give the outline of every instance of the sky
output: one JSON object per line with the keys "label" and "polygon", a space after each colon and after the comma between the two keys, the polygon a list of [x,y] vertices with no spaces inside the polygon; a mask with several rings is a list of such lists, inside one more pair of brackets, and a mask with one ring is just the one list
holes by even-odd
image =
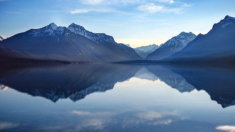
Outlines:
{"label": "sky", "polygon": [[18,33],[24,32],[30,29],[35,29],[43,27],[53,22],[59,26],[68,26],[72,23],[75,23],[84,27],[89,31],[96,33],[105,33],[114,37],[115,42],[129,44],[133,47],[145,46],[146,45],[155,44],[159,45],[182,32],[192,32],[196,35],[200,33],[205,34],[211,29],[214,23],[217,23],[227,15],[235,17],[235,0],[0,0],[0,35],[7,37],[9,37]]}

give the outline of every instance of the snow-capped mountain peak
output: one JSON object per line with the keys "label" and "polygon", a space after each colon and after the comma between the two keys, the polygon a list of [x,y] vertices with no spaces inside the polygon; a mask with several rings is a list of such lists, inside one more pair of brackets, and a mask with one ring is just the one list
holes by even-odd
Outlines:
{"label": "snow-capped mountain peak", "polygon": [[196,38],[196,35],[191,32],[187,33],[188,32],[181,32],[180,34],[174,37],[165,43],[164,45],[174,45],[181,44],[185,46],[190,42]]}
{"label": "snow-capped mountain peak", "polygon": [[50,29],[55,30],[59,27],[54,23],[50,23],[47,27],[47,29]]}
{"label": "snow-capped mountain peak", "polygon": [[63,34],[63,33],[66,29],[66,27],[57,26],[55,23],[50,23],[50,24],[42,28],[38,29],[32,29],[30,33],[28,33],[36,37],[43,36],[56,36],[56,34]]}
{"label": "snow-capped mountain peak", "polygon": [[65,30],[69,30],[74,33],[85,37],[97,43],[109,42],[113,43],[117,44],[116,43],[113,37],[105,34],[103,33],[93,33],[89,31],[88,31],[83,27],[74,23],[70,24],[69,27],[64,27],[58,26],[54,23],[50,23],[50,24],[42,28],[38,29],[32,29],[29,31],[29,35],[33,35],[34,37],[49,36],[57,37],[65,32]]}
{"label": "snow-capped mountain peak", "polygon": [[192,32],[186,33],[188,32],[182,32],[177,36],[175,37],[178,38],[182,38],[183,39],[188,36],[195,36]]}
{"label": "snow-capped mountain peak", "polygon": [[172,38],[165,43],[163,44],[156,50],[147,57],[147,59],[152,60],[158,60],[163,59],[170,56],[171,55],[183,49],[189,42],[193,41],[196,37],[196,35],[191,32],[187,33],[188,32],[181,32],[180,34]]}
{"label": "snow-capped mountain peak", "polygon": [[77,31],[75,30],[79,30],[77,29],[82,30],[87,30],[82,26],[78,25],[74,23],[70,24],[68,28],[72,31],[75,32]]}
{"label": "snow-capped mountain peak", "polygon": [[116,43],[113,37],[105,34],[103,33],[93,33],[89,31],[88,31],[83,27],[74,23],[70,24],[72,25],[69,25],[68,29],[73,32],[77,34],[81,35],[98,43],[103,42],[109,42]]}

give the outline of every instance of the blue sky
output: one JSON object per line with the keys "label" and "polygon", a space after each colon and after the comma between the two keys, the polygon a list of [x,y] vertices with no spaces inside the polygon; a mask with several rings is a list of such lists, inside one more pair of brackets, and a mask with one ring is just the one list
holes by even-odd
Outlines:
{"label": "blue sky", "polygon": [[105,33],[114,37],[117,42],[129,44],[133,47],[152,44],[154,43],[160,45],[172,37],[178,35],[181,31],[192,32],[196,34],[202,33],[205,34],[212,28],[213,24],[218,22],[227,15],[235,17],[235,0],[155,0],[0,0],[0,35],[8,37],[18,33],[23,32],[32,28],[39,28],[47,25],[52,22],[56,23],[59,26],[67,26],[74,22],[79,25],[83,26],[88,30],[97,33]]}

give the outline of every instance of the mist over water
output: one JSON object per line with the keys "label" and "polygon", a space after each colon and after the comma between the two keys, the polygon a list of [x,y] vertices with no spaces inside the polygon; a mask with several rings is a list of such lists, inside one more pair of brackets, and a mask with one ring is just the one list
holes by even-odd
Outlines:
{"label": "mist over water", "polygon": [[229,68],[213,68],[181,67],[158,65],[94,65],[83,64],[85,65],[64,65],[48,66],[18,67],[2,66],[0,73],[0,82],[1,86],[0,97],[0,131],[80,131],[167,131],[192,132],[205,131],[209,132],[222,131],[234,131],[235,119],[235,92],[234,85],[235,81],[234,70]]}

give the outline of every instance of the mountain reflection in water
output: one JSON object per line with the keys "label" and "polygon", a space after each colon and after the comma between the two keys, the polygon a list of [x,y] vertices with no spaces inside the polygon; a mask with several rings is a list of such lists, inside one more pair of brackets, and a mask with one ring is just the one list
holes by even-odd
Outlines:
{"label": "mountain reflection in water", "polygon": [[86,64],[82,65],[68,65],[48,66],[32,67],[10,68],[2,68],[0,75],[0,83],[1,89],[5,89],[7,86],[20,92],[27,93],[33,96],[39,96],[47,98],[56,103],[60,99],[69,98],[75,102],[94,92],[104,92],[112,89],[117,82],[122,82],[134,77],[154,81],[159,79],[171,87],[182,93],[185,92],[190,92],[195,89],[199,91],[204,90],[210,95],[211,99],[216,101],[224,107],[224,108],[235,104],[235,73],[234,69],[224,68],[210,68],[206,67],[202,68],[182,67],[177,67],[157,65],[138,66],[128,65],[113,65]]}
{"label": "mountain reflection in water", "polygon": [[235,114],[233,105],[235,104],[235,70],[231,68],[191,67],[184,67],[165,65],[122,65],[112,64],[108,65],[96,64],[80,64],[82,65],[30,66],[32,67],[18,66],[1,66],[0,71],[0,131],[56,131],[105,131],[109,132],[120,131],[128,132],[133,131],[188,132],[199,132],[204,131],[208,132],[221,131],[234,131]]}

